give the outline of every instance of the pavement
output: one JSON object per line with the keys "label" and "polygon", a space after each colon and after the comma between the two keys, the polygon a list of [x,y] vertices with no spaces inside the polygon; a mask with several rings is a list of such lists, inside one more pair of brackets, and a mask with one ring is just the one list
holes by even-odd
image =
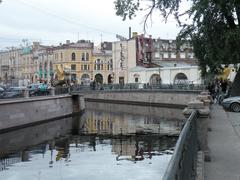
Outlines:
{"label": "pavement", "polygon": [[207,136],[208,144],[211,160],[210,162],[205,162],[204,169],[205,180],[240,180],[240,113],[229,112],[224,110],[221,106],[217,104],[213,104],[211,108],[211,116],[209,120],[208,127],[209,130]]}

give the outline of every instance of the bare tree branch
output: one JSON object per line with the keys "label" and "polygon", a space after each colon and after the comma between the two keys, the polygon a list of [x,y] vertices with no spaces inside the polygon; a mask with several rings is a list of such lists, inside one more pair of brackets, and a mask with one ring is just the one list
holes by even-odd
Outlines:
{"label": "bare tree branch", "polygon": [[152,4],[153,3],[151,7],[150,5],[148,9],[150,9],[148,13],[145,15],[144,20],[144,34],[146,31],[147,25],[147,21],[149,18],[150,17],[152,22],[152,18],[151,19],[152,15],[153,11],[155,8],[156,4],[155,0],[152,0]]}

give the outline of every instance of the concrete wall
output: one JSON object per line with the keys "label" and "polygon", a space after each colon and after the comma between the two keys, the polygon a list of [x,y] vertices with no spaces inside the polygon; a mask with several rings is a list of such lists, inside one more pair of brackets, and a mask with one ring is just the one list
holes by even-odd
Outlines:
{"label": "concrete wall", "polygon": [[84,95],[86,101],[96,101],[120,103],[131,104],[142,105],[146,105],[159,106],[168,107],[183,108],[187,106],[187,103],[196,99],[196,96],[201,92],[193,91],[147,91],[141,90],[143,91],[117,91],[113,92],[109,91],[108,92],[98,91]]}
{"label": "concrete wall", "polygon": [[75,113],[81,112],[84,108],[84,104],[83,97],[76,95],[72,96],[68,95],[63,96],[45,97],[31,98],[27,99],[23,99],[0,102],[0,132],[6,130],[15,129],[19,127],[22,127],[48,120],[55,119],[60,117],[69,116]]}

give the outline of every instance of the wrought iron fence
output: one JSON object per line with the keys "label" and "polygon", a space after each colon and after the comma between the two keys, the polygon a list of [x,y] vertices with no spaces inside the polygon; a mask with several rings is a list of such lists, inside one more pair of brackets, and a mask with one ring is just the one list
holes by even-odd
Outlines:
{"label": "wrought iron fence", "polygon": [[201,84],[162,84],[154,85],[144,84],[134,83],[131,83],[127,84],[106,84],[93,86],[87,85],[79,85],[73,86],[71,87],[71,91],[81,91],[100,90],[109,90],[107,91],[116,90],[158,90],[163,89],[182,90],[205,90],[206,88],[206,86]]}
{"label": "wrought iron fence", "polygon": [[70,88],[68,87],[57,87],[53,90],[55,91],[55,95],[66,94],[68,94],[70,90]]}
{"label": "wrought iron fence", "polygon": [[172,157],[163,177],[163,180],[191,180],[195,179],[196,164],[197,152],[198,148],[197,137],[197,126],[196,121],[197,117],[197,113],[198,112],[194,111],[191,115],[187,120],[181,132],[176,145],[173,156]]}

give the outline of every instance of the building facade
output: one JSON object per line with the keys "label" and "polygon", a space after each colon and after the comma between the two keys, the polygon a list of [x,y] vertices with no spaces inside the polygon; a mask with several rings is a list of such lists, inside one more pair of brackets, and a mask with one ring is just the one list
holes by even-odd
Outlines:
{"label": "building facade", "polygon": [[128,83],[129,71],[130,68],[136,67],[137,63],[136,58],[137,58],[136,53],[136,41],[135,39],[131,39],[129,40],[113,42],[112,56],[113,60],[113,82],[117,84],[121,84]]}
{"label": "building facade", "polygon": [[80,84],[85,85],[89,85],[91,81],[95,80],[101,84],[105,83],[105,84],[113,82],[111,77],[113,68],[112,63],[112,58],[111,43],[103,42],[100,47],[94,47],[94,45],[91,41],[81,40],[76,43],[71,43],[68,41],[64,44],[54,48],[53,53],[53,59],[54,71],[57,73],[61,68],[65,71],[70,70],[70,81]]}
{"label": "building facade", "polygon": [[104,50],[95,48],[93,52],[93,61],[94,65],[93,76],[95,80],[99,83],[104,84],[112,84],[113,82],[113,68],[112,51],[110,50]]}
{"label": "building facade", "polygon": [[66,44],[60,45],[56,47],[54,47],[53,52],[53,60],[54,72],[56,73],[60,67],[65,71],[69,71],[70,73],[70,81],[73,81],[79,83],[83,82],[88,81],[92,78],[93,66],[92,56],[93,54],[93,48],[94,46],[92,42],[83,40],[81,41],[76,42],[78,43],[70,43],[70,41],[67,41]]}
{"label": "building facade", "polygon": [[[191,44],[187,41],[178,48],[176,40],[154,39],[151,36],[147,37],[134,33],[134,36],[129,39],[124,39],[114,42],[104,42],[98,47],[94,47],[94,43],[87,40],[81,40],[74,43],[67,40],[65,44],[61,44],[57,46],[44,46],[35,41],[32,46],[20,48],[9,48],[8,51],[0,52],[0,81],[5,82],[14,79],[21,80],[30,83],[41,81],[45,81],[49,83],[53,80],[63,77],[64,72],[67,72],[69,81],[79,84],[88,85],[94,80],[101,84],[147,83],[154,84],[165,83],[181,83],[200,82],[194,79],[198,79],[199,73],[196,69],[197,61],[194,56]],[[174,80],[173,74],[176,71],[181,74],[181,79],[188,79],[186,80]],[[149,71],[155,74],[151,79],[150,77],[154,74],[149,75]],[[192,68],[192,70],[185,70]],[[190,72],[194,74],[189,75]]]}
{"label": "building facade", "polygon": [[199,70],[198,66],[185,66],[167,67],[147,68],[138,66],[129,70],[129,75],[128,79],[129,79],[128,83],[136,83],[153,85],[168,84],[202,84],[201,74]]}
{"label": "building facade", "polygon": [[12,47],[7,49],[9,50],[0,52],[0,81],[7,83],[14,79],[18,79],[21,75],[21,69],[18,67],[20,67],[21,59],[20,57],[22,52],[22,49],[18,48],[17,48]]}
{"label": "building facade", "polygon": [[[165,83],[169,84],[180,83],[200,83],[200,73],[197,67],[197,61],[193,53],[193,49],[188,41],[181,45],[179,49],[177,47],[177,42],[174,40],[152,39],[152,36],[146,37],[142,35],[136,35],[130,39],[119,41],[113,43],[113,65],[114,83],[124,84],[125,83],[147,83],[154,84]],[[173,78],[173,72],[179,72],[176,74],[179,74],[175,80]]]}

